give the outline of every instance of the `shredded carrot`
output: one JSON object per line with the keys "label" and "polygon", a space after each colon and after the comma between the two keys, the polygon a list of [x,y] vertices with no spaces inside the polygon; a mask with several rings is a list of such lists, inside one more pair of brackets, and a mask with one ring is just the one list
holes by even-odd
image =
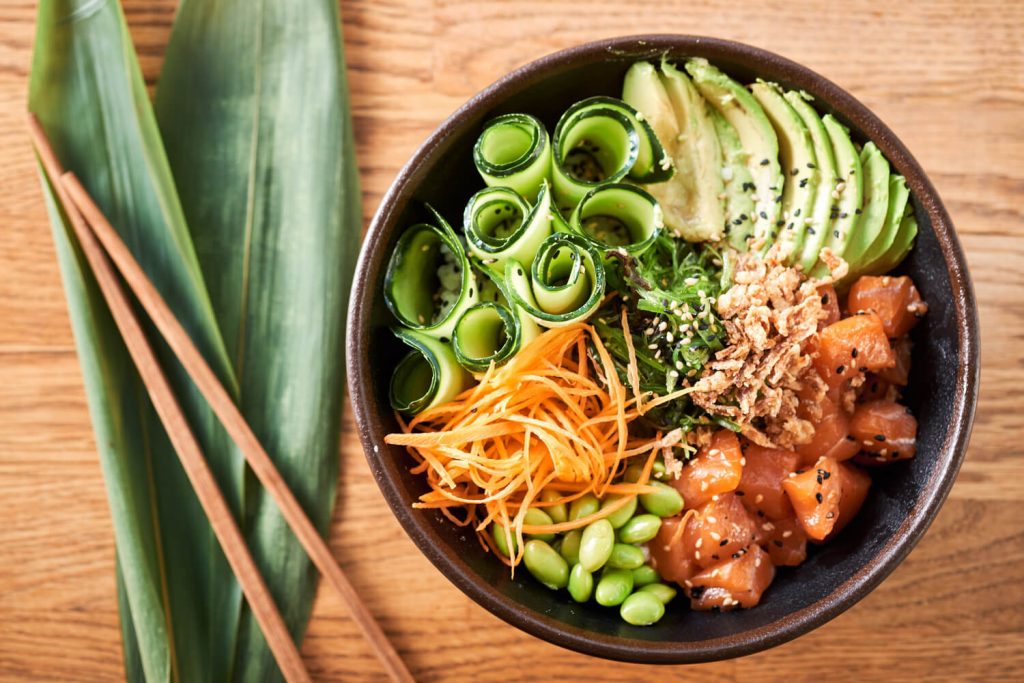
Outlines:
{"label": "shredded carrot", "polygon": [[[497,550],[487,527],[496,524],[508,547],[519,549],[511,559],[496,554],[513,567],[521,560],[524,534],[556,533],[581,528],[618,510],[635,496],[655,490],[648,483],[657,453],[680,442],[683,436],[679,429],[650,438],[629,438],[629,423],[641,415],[638,374],[630,378],[634,396],[628,397],[611,357],[594,329],[583,322],[544,332],[521,349],[504,367],[489,367],[478,383],[449,402],[423,411],[407,422],[398,417],[402,432],[386,436],[386,443],[405,446],[417,463],[412,471],[424,474],[431,489],[414,505],[421,508],[437,509],[460,525],[473,523],[484,546]],[[591,492],[598,497],[619,496],[594,513],[578,519],[545,525],[525,525],[525,516],[531,506],[544,507],[570,503]],[[616,481],[628,460],[642,457],[646,461],[637,482]],[[540,502],[541,493],[546,490],[561,494]]]}

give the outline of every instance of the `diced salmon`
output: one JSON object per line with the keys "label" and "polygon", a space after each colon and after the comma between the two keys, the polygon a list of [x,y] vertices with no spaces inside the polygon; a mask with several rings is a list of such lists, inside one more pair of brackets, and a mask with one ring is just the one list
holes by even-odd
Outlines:
{"label": "diced salmon", "polygon": [[738,438],[733,431],[722,429],[713,434],[709,445],[702,448],[683,468],[679,478],[668,482],[682,494],[686,508],[696,508],[710,500],[713,496],[735,490],[740,481],[742,470],[741,462],[743,457]]}
{"label": "diced salmon", "polygon": [[839,463],[836,474],[839,478],[841,493],[838,515],[835,525],[826,540],[830,539],[840,532],[857,514],[865,501],[871,485],[871,479],[868,474],[856,466],[848,463]]}
{"label": "diced salmon", "polygon": [[841,487],[839,477],[835,476],[839,463],[829,458],[820,458],[815,464],[801,473],[788,477],[782,484],[785,491],[807,536],[814,540],[822,540],[831,532],[836,522],[841,494]]}
{"label": "diced salmon", "polygon": [[691,600],[691,608],[698,610],[706,610],[719,609],[724,611],[739,608],[749,608],[758,604],[763,593],[773,580],[776,571],[768,554],[759,545],[751,545],[749,549],[738,556],[705,569],[692,577],[687,585],[687,593]]}
{"label": "diced salmon", "polygon": [[683,533],[684,542],[697,566],[706,567],[727,559],[751,544],[755,534],[755,521],[734,493],[726,493],[718,496],[718,500],[713,499],[700,508],[695,516],[691,516]]}
{"label": "diced salmon", "polygon": [[823,456],[831,457],[839,461],[851,458],[860,450],[857,444],[849,439],[849,418],[842,410],[837,402],[826,396],[818,405],[817,418],[811,420],[816,430],[810,442],[797,446],[796,451],[800,458],[800,465],[807,467]]}
{"label": "diced salmon", "polygon": [[863,276],[852,285],[847,298],[847,307],[850,312],[871,311],[878,315],[883,324],[886,335],[891,338],[901,337],[912,329],[926,309],[923,305],[920,295],[909,277],[879,276]]}
{"label": "diced salmon", "polygon": [[682,532],[676,532],[682,519],[681,514],[673,517],[664,518],[658,533],[654,539],[648,543],[652,564],[664,580],[681,584],[699,570],[693,562],[691,551],[685,545]]}
{"label": "diced salmon", "polygon": [[807,537],[801,524],[793,515],[786,518],[769,522],[762,525],[769,527],[762,530],[759,539],[759,544],[767,550],[774,566],[797,566],[805,561],[807,554]]}
{"label": "diced salmon", "polygon": [[878,374],[874,373],[868,373],[863,384],[860,389],[858,399],[862,402],[884,399],[888,396],[889,389],[891,385]]}
{"label": "diced salmon", "polygon": [[909,375],[911,364],[911,359],[912,343],[908,337],[902,337],[895,341],[892,345],[895,357],[895,364],[893,368],[884,368],[878,371],[878,376],[891,384],[899,386],[907,386],[909,379]]}
{"label": "diced salmon", "polygon": [[880,318],[873,313],[864,313],[841,320],[823,329],[819,334],[819,341],[814,360],[815,365],[821,375],[830,386],[855,376],[861,371],[874,371],[895,366],[896,360]]}
{"label": "diced salmon", "polygon": [[823,310],[827,315],[819,321],[818,328],[819,330],[840,320],[841,316],[838,296],[834,288],[829,284],[822,284],[817,289],[820,296]]}
{"label": "diced salmon", "polygon": [[862,449],[875,455],[879,463],[912,458],[916,451],[916,442],[917,422],[909,409],[893,401],[883,400],[875,400],[858,405],[850,421],[850,432]]}
{"label": "diced salmon", "polygon": [[769,519],[778,519],[792,515],[793,511],[788,499],[781,487],[781,482],[792,472],[796,470],[799,464],[799,456],[792,451],[765,448],[749,442],[744,449],[745,465],[736,495],[741,497],[742,504],[753,515]]}

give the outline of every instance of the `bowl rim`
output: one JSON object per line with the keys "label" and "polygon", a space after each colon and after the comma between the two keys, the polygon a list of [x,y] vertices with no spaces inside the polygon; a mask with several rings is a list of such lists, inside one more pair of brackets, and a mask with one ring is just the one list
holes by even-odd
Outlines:
{"label": "bowl rim", "polygon": [[[974,417],[980,373],[977,309],[966,261],[951,220],[930,180],[906,147],[884,123],[853,96],[813,70],[767,50],[725,39],[679,34],[643,34],[602,39],[554,52],[521,66],[480,91],[442,122],[409,159],[384,195],[364,237],[350,299],[345,343],[348,384],[363,451],[377,484],[406,533],[440,572],[473,600],[509,624],[549,642],[581,653],[627,662],[678,664],[711,661],[746,655],[784,643],[826,623],[862,599],[894,570],[924,535],[947,496],[964,459]],[[769,64],[774,72],[784,72],[792,86],[806,89],[857,130],[871,132],[870,137],[905,175],[910,189],[929,218],[946,266],[952,291],[959,356],[955,385],[962,389],[953,398],[952,418],[937,455],[941,461],[923,487],[921,496],[875,555],[827,596],[768,624],[727,636],[698,641],[648,641],[608,635],[573,627],[519,604],[485,582],[460,558],[444,552],[424,516],[403,503],[399,482],[389,474],[381,456],[382,437],[371,430],[375,410],[369,365],[364,358],[372,299],[377,295],[369,277],[375,244],[395,214],[395,206],[412,195],[409,183],[453,130],[503,100],[524,81],[591,62],[600,55],[638,59],[658,57],[668,49],[714,58],[711,54],[758,67]]]}

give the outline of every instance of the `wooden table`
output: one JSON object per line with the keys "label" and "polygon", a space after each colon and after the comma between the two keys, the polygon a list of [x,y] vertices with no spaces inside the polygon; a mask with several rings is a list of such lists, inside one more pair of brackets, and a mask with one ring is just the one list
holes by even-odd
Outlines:
{"label": "wooden table", "polygon": [[[661,680],[990,680],[1024,676],[1024,208],[1024,5],[1018,0],[899,2],[637,2],[356,0],[342,5],[367,220],[401,164],[439,121],[475,92],[516,66],[559,48],[621,33],[672,32],[714,35],[759,45],[808,65],[854,93],[897,132],[931,175],[953,216],[972,268],[982,323],[982,392],[970,454],[947,503],[921,545],[879,589],[847,613],[796,642],[744,659],[691,667],[657,668],[604,662],[559,649],[515,630],[470,601],[428,564],[392,517],[368,472],[350,418],[345,421],[339,501],[331,536],[334,551],[416,675],[421,681]],[[6,0],[0,8],[0,385],[0,680],[111,680],[123,676],[115,595],[113,537],[51,238],[23,120],[33,32],[34,1]],[[323,591],[303,651],[316,680],[381,680],[376,661],[332,594]],[[155,83],[176,2],[133,0],[126,8],[147,81]]]}

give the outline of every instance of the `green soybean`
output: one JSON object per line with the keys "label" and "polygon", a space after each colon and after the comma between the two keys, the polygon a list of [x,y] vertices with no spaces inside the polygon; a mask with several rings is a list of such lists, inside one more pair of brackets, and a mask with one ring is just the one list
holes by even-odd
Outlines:
{"label": "green soybean", "polygon": [[643,551],[637,546],[621,543],[614,543],[612,552],[606,563],[610,568],[627,569],[635,569],[643,566],[645,559]]}
{"label": "green soybean", "polygon": [[[606,518],[611,523],[613,528],[618,529],[627,523],[634,516],[637,506],[637,501],[636,496],[629,496],[629,500],[625,505],[614,512]],[[606,507],[620,500],[623,496],[609,496],[604,502],[602,507]]]}
{"label": "green soybean", "polygon": [[591,494],[587,494],[582,497],[572,502],[569,511],[569,520],[576,520],[590,515],[598,511],[600,507],[600,503],[598,499]]}
{"label": "green soybean", "polygon": [[[546,506],[543,509],[554,523],[562,523],[568,521],[568,511],[565,503],[559,503],[554,505]],[[549,502],[560,499],[564,496],[559,492],[551,489],[546,489],[541,493],[540,500],[543,502]]]}
{"label": "green soybean", "polygon": [[664,463],[660,458],[655,460],[652,466],[652,476],[660,479],[664,476],[666,472],[666,468]]}
{"label": "green soybean", "polygon": [[549,588],[554,589],[566,587],[568,581],[569,567],[565,560],[547,543],[540,540],[534,539],[527,542],[525,546],[523,560],[528,570],[536,579]]}
{"label": "green soybean", "polygon": [[626,468],[623,477],[624,481],[628,483],[636,483],[640,478],[643,471],[643,467],[637,464],[633,464]]}
{"label": "green soybean", "polygon": [[621,603],[620,614],[623,620],[632,625],[639,626],[651,625],[663,617],[665,610],[664,603],[653,593],[645,591],[641,591],[631,594]]}
{"label": "green soybean", "polygon": [[652,583],[641,587],[638,591],[650,593],[655,596],[665,605],[677,596],[677,590],[669,585],[662,583]]}
{"label": "green soybean", "polygon": [[582,533],[582,529],[575,529],[566,533],[562,538],[562,542],[559,551],[563,558],[571,565],[579,564],[579,555]]}
{"label": "green soybean", "polygon": [[684,502],[682,497],[677,490],[670,486],[658,481],[651,481],[647,483],[657,491],[640,495],[640,502],[646,511],[663,518],[678,514],[683,508]]}
{"label": "green soybean", "polygon": [[510,553],[505,534],[505,529],[497,523],[491,523],[491,535],[497,549],[503,556],[511,558],[514,553],[518,550],[516,543],[515,534],[511,532],[513,547],[512,553]]}
{"label": "green soybean", "polygon": [[[545,512],[538,508],[529,508],[523,520],[525,525],[549,525],[553,523],[552,518]],[[547,542],[554,540],[556,534],[550,533],[542,534],[528,534],[528,538],[540,540]]]}
{"label": "green soybean", "polygon": [[568,590],[571,596],[576,602],[583,603],[590,599],[593,592],[594,584],[593,574],[585,569],[581,564],[575,564],[570,572],[568,580]]}
{"label": "green soybean", "polygon": [[654,539],[660,529],[662,523],[660,517],[650,514],[642,514],[634,517],[627,522],[618,532],[620,542],[634,544],[645,543]]}
{"label": "green soybean", "polygon": [[595,588],[595,599],[600,605],[609,607],[621,604],[631,594],[633,587],[633,579],[631,571],[623,569],[611,569],[603,573]]}
{"label": "green soybean", "polygon": [[600,519],[587,526],[583,531],[579,551],[579,563],[588,571],[596,571],[605,565],[612,553],[614,545],[615,532],[610,523],[607,519]]}
{"label": "green soybean", "polygon": [[651,565],[644,565],[632,570],[634,582],[634,586],[641,587],[654,583],[659,582],[661,578],[657,571]]}

